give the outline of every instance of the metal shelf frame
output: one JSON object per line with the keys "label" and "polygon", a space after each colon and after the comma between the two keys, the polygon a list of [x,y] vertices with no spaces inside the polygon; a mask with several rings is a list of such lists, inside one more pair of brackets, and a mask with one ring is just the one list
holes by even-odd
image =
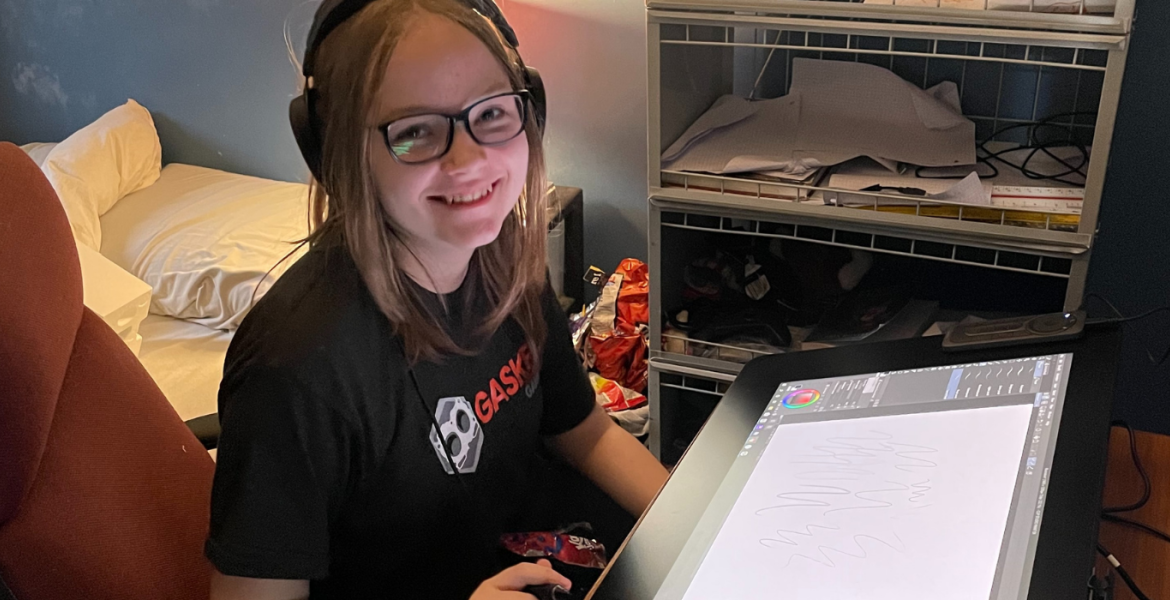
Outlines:
{"label": "metal shelf frame", "polygon": [[[659,388],[668,388],[686,392],[693,392],[708,396],[716,403],[735,379],[738,369],[731,373],[715,372],[681,364],[661,360],[651,357],[649,361],[648,376],[648,385],[657,396]],[[663,419],[660,402],[650,401],[650,431],[649,442],[651,452],[657,457],[661,457],[663,437],[662,433]],[[677,378],[679,383],[670,383],[662,381],[664,375],[672,379]]]}
{"label": "metal shelf frame", "polygon": [[[825,223],[817,224],[786,223],[782,221],[752,218],[748,216],[697,212],[672,212],[673,221],[657,218],[660,228],[713,231],[737,235],[798,240],[806,242],[964,265],[1065,279],[1070,279],[1071,258],[1058,252],[1037,252],[1030,248],[1014,252],[1002,247],[968,246],[944,237],[923,238],[893,236],[853,229],[834,228]],[[717,223],[702,217],[717,217]]]}
{"label": "metal shelf frame", "polygon": [[1128,35],[1132,24],[1134,0],[1118,0],[1111,15],[1040,12],[1035,10],[1036,1],[1030,2],[1029,11],[986,10],[989,1],[983,0],[985,10],[943,7],[941,0],[935,0],[935,6],[919,6],[864,4],[817,0],[647,0],[648,13],[669,12],[749,13],[763,16],[776,14],[840,20],[860,20],[938,23],[965,27],[1060,31]]}
{"label": "metal shelf frame", "polygon": [[[652,189],[652,198],[698,200],[731,208],[756,208],[788,214],[812,214],[824,218],[846,222],[859,221],[931,231],[950,231],[958,235],[971,235],[988,243],[1018,243],[1039,249],[1060,247],[1075,255],[1091,248],[1092,235],[1079,233],[1080,215],[1066,212],[1040,209],[1025,210],[992,206],[981,206],[876,192],[861,192],[830,187],[759,181],[727,176],[662,170],[662,187]],[[825,192],[865,199],[866,203],[852,206],[826,203],[822,198]],[[731,200],[735,198],[754,200],[751,206]],[[898,203],[899,207],[888,206],[890,202]]]}
{"label": "metal shelf frame", "polygon": [[[679,194],[701,186],[691,181],[715,182],[721,191],[706,190],[709,202],[720,203],[713,195],[726,196],[729,182],[735,195],[742,195],[771,196],[777,199],[791,199],[817,191],[834,190],[823,186],[766,183],[718,175],[686,173],[661,169],[661,151],[666,145],[662,139],[662,50],[671,46],[694,46],[769,49],[769,57],[757,77],[756,87],[771,60],[771,51],[832,53],[853,55],[908,56],[916,58],[992,62],[1004,65],[1023,65],[1037,69],[1031,120],[1014,119],[1000,114],[998,100],[994,115],[972,115],[970,120],[986,122],[994,132],[1003,124],[1034,122],[1039,116],[1039,92],[1046,70],[1067,69],[1080,73],[1097,73],[1101,78],[1100,98],[1092,125],[1070,118],[1072,128],[1092,129],[1092,154],[1086,170],[1085,194],[1076,236],[1039,237],[1038,243],[1065,245],[1087,250],[1097,229],[1099,207],[1126,54],[1127,37],[1065,33],[1003,30],[992,36],[961,29],[947,40],[961,43],[963,50],[940,51],[938,26],[906,25],[918,29],[893,33],[866,22],[774,18],[745,15],[673,14],[656,17],[652,10],[650,17],[649,105],[649,185],[651,197],[687,197]],[[961,219],[958,227],[940,224],[941,219],[912,216],[909,220],[872,211],[868,214],[874,220],[946,231],[962,231],[994,241],[1000,226],[984,227],[988,223]],[[766,40],[773,31],[772,44],[738,40],[731,32],[738,27],[761,31]],[[894,50],[899,40],[924,41],[929,45],[912,51]],[[907,201],[907,197],[878,193],[865,195],[876,205],[881,199]],[[862,37],[884,39],[883,48],[864,47],[859,41]],[[838,34],[838,44],[824,43],[825,34]],[[777,210],[810,210],[809,202],[797,208],[790,207]],[[693,29],[704,27],[705,35],[692,35]],[[941,205],[946,203],[919,201],[919,205]],[[1030,233],[1023,237],[1018,232],[1014,238],[1037,239]],[[820,34],[821,43],[812,42],[814,34]],[[988,52],[989,43],[998,45],[993,53]],[[1081,80],[1078,75],[1076,93],[1080,94]],[[813,4],[817,0],[793,0]],[[1005,225],[1009,215],[1001,213]],[[1051,230],[1048,220],[1044,229]]]}
{"label": "metal shelf frame", "polygon": [[[726,359],[760,355],[764,351],[686,339],[672,341],[685,352],[667,352],[663,345],[663,308],[662,236],[669,231],[688,230],[795,240],[1063,280],[1066,311],[1082,304],[1132,26],[1134,0],[1117,0],[1112,14],[1065,14],[1034,11],[977,10],[934,6],[910,6],[815,0],[647,0],[649,245],[651,342],[649,388],[652,450],[661,457],[660,387],[695,390],[660,381],[663,372],[719,381],[733,380],[743,364]],[[1028,123],[1053,116],[1053,105],[1068,105],[1066,96],[1053,103],[1051,94],[1069,94],[1073,111],[1095,111],[1093,117],[1071,116],[1065,121],[1076,140],[1091,145],[1081,212],[968,206],[882,193],[868,193],[731,176],[663,170],[661,152],[719,96],[750,87],[753,98],[764,82],[769,98],[788,91],[791,60],[796,56],[870,62],[878,65],[925,64],[919,85],[926,88],[946,72],[958,86],[966,107],[965,86],[975,86],[973,93],[996,93],[992,109],[969,115],[981,136],[1007,125]],[[825,194],[843,193],[866,198],[866,205],[845,207],[824,203]],[[1034,77],[1034,90],[1012,99],[1010,111],[1000,111],[1003,97],[1021,93],[1020,69]],[[985,74],[999,64],[999,90]],[[885,208],[891,200],[904,204],[898,209]],[[1030,114],[1017,105],[1030,101]],[[972,83],[968,71],[980,74]]]}

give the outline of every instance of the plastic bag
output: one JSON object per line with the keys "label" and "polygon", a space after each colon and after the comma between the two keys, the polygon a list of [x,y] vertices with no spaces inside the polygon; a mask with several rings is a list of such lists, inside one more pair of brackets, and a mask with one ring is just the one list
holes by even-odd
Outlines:
{"label": "plastic bag", "polygon": [[645,404],[647,400],[644,395],[624,387],[613,381],[605,378],[595,373],[589,373],[589,378],[595,392],[597,402],[603,406],[608,412],[616,412],[631,409]]}
{"label": "plastic bag", "polygon": [[627,258],[621,262],[604,287],[593,313],[590,326],[589,346],[592,356],[591,364],[600,375],[636,392],[644,392],[647,383],[648,325],[649,314],[648,305],[648,267],[639,260]]}

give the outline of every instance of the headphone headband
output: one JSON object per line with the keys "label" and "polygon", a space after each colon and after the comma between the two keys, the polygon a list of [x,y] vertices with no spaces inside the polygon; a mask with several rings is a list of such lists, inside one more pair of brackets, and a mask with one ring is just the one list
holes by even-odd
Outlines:
{"label": "headphone headband", "polygon": [[[317,49],[327,36],[343,23],[376,0],[324,0],[316,11],[314,21],[309,32],[302,68],[302,72],[306,78],[311,77]],[[519,46],[517,36],[493,0],[462,0],[463,3],[490,20],[499,30],[507,42],[515,49]]]}

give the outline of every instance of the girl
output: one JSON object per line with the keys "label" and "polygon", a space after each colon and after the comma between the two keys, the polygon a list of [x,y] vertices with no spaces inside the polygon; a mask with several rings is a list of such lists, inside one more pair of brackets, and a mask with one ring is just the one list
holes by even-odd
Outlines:
{"label": "girl", "polygon": [[599,408],[571,346],[566,321],[544,279],[545,189],[540,130],[532,112],[543,91],[525,89],[525,70],[490,0],[325,0],[306,55],[311,100],[306,106],[315,141],[305,152],[314,173],[311,248],[266,294],[240,327],[229,350],[220,395],[221,434],[206,553],[217,570],[212,583],[212,599],[377,598],[525,598],[518,591],[529,585],[571,583],[543,561],[504,569],[497,539],[522,523],[538,451],[547,448],[585,475],[630,513],[641,514],[667,477],[663,467]]}

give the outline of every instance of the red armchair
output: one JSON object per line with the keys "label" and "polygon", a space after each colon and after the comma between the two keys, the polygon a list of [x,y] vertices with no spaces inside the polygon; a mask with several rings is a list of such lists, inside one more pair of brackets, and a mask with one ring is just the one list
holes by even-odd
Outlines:
{"label": "red armchair", "polygon": [[80,266],[67,218],[53,190],[36,165],[18,147],[5,143],[0,144],[0,575],[18,600],[207,599],[211,567],[201,553],[208,526],[209,497],[214,463],[124,343],[98,317],[83,306]]}

